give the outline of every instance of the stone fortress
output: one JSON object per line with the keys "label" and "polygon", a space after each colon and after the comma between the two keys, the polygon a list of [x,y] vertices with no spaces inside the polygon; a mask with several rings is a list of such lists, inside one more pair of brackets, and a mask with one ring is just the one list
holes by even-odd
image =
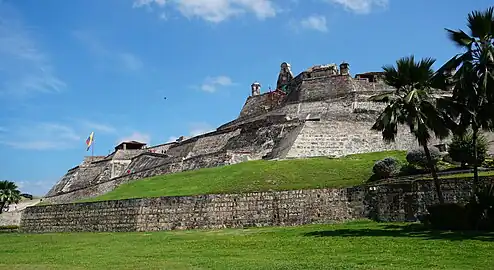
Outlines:
{"label": "stone fortress", "polygon": [[[370,72],[351,76],[348,63],[313,66],[294,77],[289,63],[282,63],[275,90],[261,93],[261,84],[256,82],[251,85],[251,94],[247,99],[238,117],[234,120],[219,127],[215,131],[190,138],[181,137],[177,141],[153,146],[147,146],[139,141],[123,142],[115,147],[115,151],[107,156],[86,157],[80,165],[69,170],[46,195],[44,201],[55,203],[66,203],[103,194],[124,183],[147,177],[203,168],[233,164],[249,160],[301,158],[320,156],[337,157],[350,154],[389,150],[408,150],[419,146],[406,128],[400,129],[395,143],[384,143],[380,132],[371,131],[371,127],[385,105],[368,101],[369,96],[393,90],[382,81],[382,72]],[[440,144],[443,142],[432,142],[432,144]]]}

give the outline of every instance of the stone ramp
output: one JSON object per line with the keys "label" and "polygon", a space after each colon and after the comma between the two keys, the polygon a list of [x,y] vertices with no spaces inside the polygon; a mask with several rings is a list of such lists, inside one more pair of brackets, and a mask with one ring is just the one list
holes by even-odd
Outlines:
{"label": "stone ramp", "polygon": [[20,223],[22,212],[23,212],[25,208],[36,205],[37,204],[42,200],[38,199],[34,199],[32,200],[26,200],[22,201],[17,204],[15,204],[9,205],[9,208],[7,212],[3,212],[0,216],[0,226],[13,225],[19,225]]}

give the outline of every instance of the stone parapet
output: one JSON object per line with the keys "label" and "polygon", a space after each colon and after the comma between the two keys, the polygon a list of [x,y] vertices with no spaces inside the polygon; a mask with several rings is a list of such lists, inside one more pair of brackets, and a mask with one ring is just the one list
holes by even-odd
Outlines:
{"label": "stone parapet", "polygon": [[[290,226],[317,223],[328,223],[365,218],[370,218],[380,221],[416,221],[418,216],[424,213],[427,206],[433,204],[437,201],[432,181],[420,180],[393,183],[364,185],[350,188],[279,191],[233,194],[215,194],[192,196],[149,198],[110,201],[36,206],[26,208],[21,217],[21,231],[30,233],[49,232],[68,232],[85,231],[90,232],[113,231],[151,231],[185,229],[201,229],[234,228],[270,226]],[[441,181],[446,202],[465,202],[471,194],[471,179],[449,179]],[[493,182],[493,177],[483,177],[484,182]]]}

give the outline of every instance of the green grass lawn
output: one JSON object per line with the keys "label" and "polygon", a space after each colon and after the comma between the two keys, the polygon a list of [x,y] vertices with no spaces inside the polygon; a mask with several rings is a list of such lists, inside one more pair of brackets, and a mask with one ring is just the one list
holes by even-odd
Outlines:
{"label": "green grass lawn", "polygon": [[359,221],[344,224],[324,225],[312,225],[297,227],[179,231],[144,233],[76,233],[54,234],[0,234],[2,259],[0,263],[0,269],[257,269],[449,269],[494,269],[494,234],[466,233],[446,233],[423,231],[413,228],[418,224],[390,223],[376,223],[368,221]]}
{"label": "green grass lawn", "polygon": [[219,193],[234,193],[253,192],[273,190],[287,190],[330,187],[335,188],[356,185],[365,182],[372,174],[372,168],[375,161],[392,156],[404,161],[406,151],[389,151],[352,155],[337,159],[323,158],[317,158],[275,161],[267,161],[263,160],[251,161],[223,167],[210,168],[153,177],[125,184],[118,187],[113,191],[102,196],[82,201],[96,201],[145,197],[178,196]]}

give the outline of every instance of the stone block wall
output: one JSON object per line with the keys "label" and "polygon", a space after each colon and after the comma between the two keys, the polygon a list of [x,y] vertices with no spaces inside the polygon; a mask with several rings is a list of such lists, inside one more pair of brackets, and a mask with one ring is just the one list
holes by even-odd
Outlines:
{"label": "stone block wall", "polygon": [[141,205],[139,200],[123,200],[121,201],[109,201],[97,203],[64,204],[33,207],[25,209],[21,219],[21,225],[23,231],[30,232],[85,232],[89,231],[93,232],[114,231],[136,231],[137,218],[140,211]]}
{"label": "stone block wall", "polygon": [[326,100],[343,96],[356,90],[353,82],[353,78],[349,76],[339,75],[334,76],[325,77],[305,79],[301,82],[301,86],[297,87],[295,91],[290,93],[288,97],[288,101],[296,101],[300,102],[319,101]]}
{"label": "stone block wall", "polygon": [[297,158],[317,156],[342,156],[352,154],[390,150],[401,150],[412,149],[418,147],[416,140],[405,131],[399,133],[395,143],[388,144],[382,140],[382,136],[380,132],[373,132],[370,130],[372,123],[367,122],[345,121],[309,121],[304,123],[303,127],[288,153],[286,158]]}
{"label": "stone block wall", "polygon": [[217,132],[217,134],[212,134],[209,136],[203,136],[198,139],[193,148],[187,157],[191,157],[200,155],[209,154],[221,151],[225,146],[230,138],[240,135],[240,129],[238,129],[228,132]]}
{"label": "stone block wall", "polygon": [[246,101],[240,113],[239,118],[254,117],[265,113],[271,108],[271,104],[269,98],[269,94],[267,93],[263,93],[263,94],[256,96],[249,96]]}
{"label": "stone block wall", "polygon": [[[413,181],[405,181],[393,184],[382,184],[369,187],[366,197],[369,218],[380,221],[417,221],[418,215],[425,214],[427,211],[426,207],[438,202],[438,200],[433,181],[429,180],[417,180]],[[441,187],[446,203],[467,203],[472,194],[472,178],[460,178],[456,179],[445,179],[441,180]],[[488,184],[494,183],[494,177],[481,177],[481,183]]]}
{"label": "stone block wall", "polygon": [[351,198],[363,198],[363,196],[349,193],[362,193],[357,187],[353,189],[330,189],[230,194],[203,195],[199,196],[153,198],[87,203],[51,205],[27,208],[22,216],[21,225],[21,230],[25,232],[109,231],[149,231],[183,229],[195,229],[262,226],[284,226],[299,225],[311,223],[325,223],[344,220],[350,220],[364,216],[363,202]]}
{"label": "stone block wall", "polygon": [[[258,226],[289,226],[316,223],[327,223],[365,218],[371,218],[381,221],[416,221],[418,215],[423,214],[427,206],[437,202],[432,181],[423,180],[382,184],[364,185],[351,188],[300,190],[235,194],[216,194],[193,196],[151,198],[85,203],[52,205],[29,207],[25,209],[21,219],[21,230],[27,232],[105,231],[149,231],[183,229],[236,228]],[[442,186],[447,202],[465,202],[471,193],[471,179],[442,179]],[[492,183],[494,178],[486,177],[482,181]]]}
{"label": "stone block wall", "polygon": [[168,143],[162,144],[150,147],[146,149],[148,151],[154,153],[165,154],[168,150],[170,148],[178,144],[176,143],[178,142],[170,142]]}
{"label": "stone block wall", "polygon": [[78,189],[72,189],[65,192],[60,192],[47,197],[43,200],[50,203],[66,203],[88,198],[95,197],[104,194],[113,190],[117,187],[122,184],[141,179],[154,176],[174,173],[202,168],[207,168],[232,164],[234,163],[234,157],[239,155],[225,151],[206,155],[196,156],[188,159],[178,158],[168,158],[165,163],[163,159],[153,158],[153,155],[159,154],[144,154],[138,157],[139,161],[131,163],[135,165],[141,164],[143,169],[137,170],[131,170],[129,174],[125,173],[118,177],[113,178],[107,181],[82,187]]}

